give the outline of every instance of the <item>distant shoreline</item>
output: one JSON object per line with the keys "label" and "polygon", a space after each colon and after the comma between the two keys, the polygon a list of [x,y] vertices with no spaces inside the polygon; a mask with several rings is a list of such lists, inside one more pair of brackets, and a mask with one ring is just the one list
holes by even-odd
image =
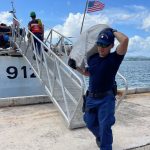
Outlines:
{"label": "distant shoreline", "polygon": [[123,60],[128,61],[150,61],[150,57],[125,57],[125,59]]}

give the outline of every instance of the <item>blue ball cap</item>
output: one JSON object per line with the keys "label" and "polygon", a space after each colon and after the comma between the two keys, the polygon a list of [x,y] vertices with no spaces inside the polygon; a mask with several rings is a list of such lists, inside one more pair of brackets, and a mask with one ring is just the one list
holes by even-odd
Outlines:
{"label": "blue ball cap", "polygon": [[99,34],[96,42],[97,45],[101,45],[101,44],[105,45],[109,45],[114,43],[114,38],[115,38],[112,31],[111,30],[106,28],[107,29],[102,30]]}
{"label": "blue ball cap", "polygon": [[3,35],[4,41],[7,42],[9,41],[9,36],[7,35]]}

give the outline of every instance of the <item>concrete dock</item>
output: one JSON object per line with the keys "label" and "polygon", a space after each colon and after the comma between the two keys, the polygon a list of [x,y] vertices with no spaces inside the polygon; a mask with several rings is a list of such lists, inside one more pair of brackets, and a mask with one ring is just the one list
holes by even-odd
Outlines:
{"label": "concrete dock", "polygon": [[[51,102],[46,104],[42,104],[21,106],[9,107],[4,107],[0,108],[0,150],[60,150],[98,150],[93,135],[85,128],[70,130],[66,128],[63,118],[55,106]],[[113,150],[150,150],[150,91],[149,93],[135,94],[127,95],[127,96],[124,102],[122,102],[119,108],[116,113],[116,123],[113,129],[114,137]]]}

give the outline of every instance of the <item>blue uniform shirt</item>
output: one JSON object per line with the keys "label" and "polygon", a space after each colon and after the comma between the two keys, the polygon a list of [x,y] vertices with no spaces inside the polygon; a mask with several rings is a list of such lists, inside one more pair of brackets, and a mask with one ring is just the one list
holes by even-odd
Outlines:
{"label": "blue uniform shirt", "polygon": [[115,76],[124,57],[124,55],[120,55],[116,53],[116,51],[109,54],[105,57],[100,57],[98,53],[91,56],[88,60],[88,70],[90,74],[89,81],[89,89],[87,89],[91,92],[96,93],[100,92],[104,92],[108,91],[112,89],[115,78]]}

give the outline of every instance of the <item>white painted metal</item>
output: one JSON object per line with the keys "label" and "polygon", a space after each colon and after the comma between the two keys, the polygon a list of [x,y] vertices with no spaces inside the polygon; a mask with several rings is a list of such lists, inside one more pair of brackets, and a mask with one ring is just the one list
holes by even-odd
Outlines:
{"label": "white painted metal", "polygon": [[124,91],[123,92],[122,96],[117,99],[116,107],[116,111],[117,110],[119,106],[125,97],[127,93],[128,89],[128,85],[127,81],[123,75],[121,73],[117,72],[117,75],[124,81],[125,87]]}
{"label": "white painted metal", "polygon": [[[79,106],[80,111],[82,106],[78,104],[80,103],[82,104],[82,96],[84,92],[83,82],[82,81],[70,67],[62,60],[68,55],[66,47],[64,46],[66,41],[68,40],[71,46],[71,41],[63,36],[61,37],[58,42],[52,38],[54,34],[56,38],[57,31],[56,33],[53,29],[50,33],[52,34],[51,36],[50,34],[51,40],[49,41],[45,41],[45,43],[42,42],[30,32],[31,31],[26,30],[26,34],[28,31],[31,35],[31,40],[29,44],[22,38],[22,41],[20,42],[21,37],[16,38],[16,44],[19,50],[23,56],[28,62],[31,66],[35,72],[36,75],[39,79],[53,102],[58,108],[64,117],[66,121],[69,128],[75,128],[84,126],[84,124],[82,120],[82,115],[76,115],[79,113],[77,112],[76,111]],[[41,44],[41,56],[39,56],[37,52],[37,48],[34,42],[34,38],[36,38]],[[33,60],[32,56],[35,55],[36,60]],[[76,124],[71,124],[72,121],[76,122]],[[45,52],[44,49],[48,49],[48,52]],[[76,118],[73,116],[77,116]],[[58,43],[53,43],[56,42]],[[73,119],[75,118],[76,120]],[[60,37],[60,33],[59,36]]]}
{"label": "white painted metal", "polygon": [[44,89],[41,85],[38,78],[35,75],[33,71],[30,66],[24,58],[20,57],[4,56],[0,56],[0,65],[1,63],[0,72],[0,98],[11,97],[26,96],[41,95],[45,95],[46,93]]}
{"label": "white painted metal", "polygon": [[[18,37],[13,39],[16,39],[16,44],[19,50],[22,54],[24,58],[25,59],[26,59],[35,72],[36,75],[39,79],[53,102],[57,107],[63,116],[67,123],[67,126],[72,129],[72,128],[76,128],[84,126],[84,123],[82,117],[83,115],[81,110],[82,106],[82,97],[85,91],[85,85],[81,76],[80,76],[75,72],[66,64],[68,59],[68,55],[72,47],[72,44],[70,40],[56,31],[52,29],[50,31],[48,36],[44,42],[44,43],[41,41],[27,29],[26,30],[26,34],[27,32],[31,34],[31,40],[25,41],[25,37],[21,37],[18,33]],[[41,55],[38,55],[37,51],[37,47],[36,47],[33,38],[36,38],[41,44]],[[68,49],[67,50],[65,42],[67,41],[70,49]],[[32,56],[35,55],[36,60],[33,60]],[[45,50],[46,48],[47,52]]]}

